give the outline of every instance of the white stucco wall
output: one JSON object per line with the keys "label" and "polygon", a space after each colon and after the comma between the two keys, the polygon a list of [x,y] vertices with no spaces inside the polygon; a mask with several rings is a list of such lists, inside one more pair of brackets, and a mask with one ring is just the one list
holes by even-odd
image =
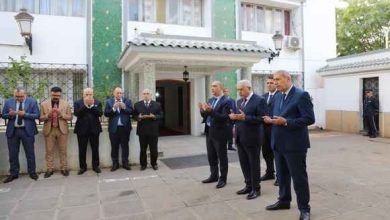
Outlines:
{"label": "white stucco wall", "polygon": [[23,55],[27,56],[28,61],[38,63],[53,63],[76,64],[87,64],[86,55],[87,48],[86,37],[86,18],[76,17],[54,16],[31,14],[35,17],[32,25],[33,45],[33,54],[31,57],[27,46],[25,44],[24,40],[20,35],[14,16],[18,13],[14,12],[4,12],[0,11],[0,62],[8,62],[8,57],[18,58]]}

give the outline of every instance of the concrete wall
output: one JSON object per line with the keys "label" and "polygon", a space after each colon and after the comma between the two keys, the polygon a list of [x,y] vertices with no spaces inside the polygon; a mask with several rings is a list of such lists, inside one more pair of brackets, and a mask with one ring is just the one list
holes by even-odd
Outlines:
{"label": "concrete wall", "polygon": [[[110,152],[111,154],[111,147],[108,135],[107,128],[103,128],[103,132],[101,134],[99,139],[100,143],[99,149],[100,159],[100,167],[108,167],[112,166]],[[73,129],[70,129],[71,132],[68,138],[68,165],[69,169],[74,170],[79,170],[78,147],[77,136],[73,133]],[[37,172],[45,172],[47,168],[45,158],[45,147],[43,134],[41,132],[36,136],[35,147],[35,156],[36,160]],[[0,132],[0,175],[8,174],[9,165],[8,158],[8,152],[7,139],[4,132]],[[138,137],[135,133],[136,129],[133,125],[133,129],[131,133],[129,148],[130,147],[129,163],[133,164],[139,164],[139,144]],[[20,169],[22,173],[27,173],[27,165],[24,151],[22,145],[21,146],[19,155],[20,165]],[[91,161],[91,150],[88,146],[87,155],[87,162],[88,168],[92,168]],[[59,169],[59,160],[58,151],[55,151],[55,169]]]}

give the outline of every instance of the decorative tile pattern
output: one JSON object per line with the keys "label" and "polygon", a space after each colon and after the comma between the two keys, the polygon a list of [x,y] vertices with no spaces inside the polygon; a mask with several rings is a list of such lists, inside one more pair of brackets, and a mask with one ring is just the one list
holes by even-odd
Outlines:
{"label": "decorative tile pattern", "polygon": [[[236,39],[236,23],[235,4],[235,0],[214,0],[213,13],[213,36],[217,39]],[[236,88],[237,76],[235,71],[230,72],[217,73],[214,78],[222,82],[231,92],[231,95],[234,99],[236,96]]]}
{"label": "decorative tile pattern", "polygon": [[92,50],[93,80],[94,86],[97,90],[101,89],[105,90],[115,86],[121,85],[121,71],[117,68],[116,64],[122,48],[122,38],[121,40],[122,32],[122,0],[93,0],[92,3]]}

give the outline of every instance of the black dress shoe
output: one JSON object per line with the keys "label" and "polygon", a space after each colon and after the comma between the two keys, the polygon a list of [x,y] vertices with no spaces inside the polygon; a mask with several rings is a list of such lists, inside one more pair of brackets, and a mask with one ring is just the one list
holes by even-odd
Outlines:
{"label": "black dress shoe", "polygon": [[93,171],[96,173],[101,173],[101,169],[98,167],[94,168],[93,167]]}
{"label": "black dress shoe", "polygon": [[301,211],[299,220],[310,220],[310,212],[306,211]]}
{"label": "black dress shoe", "polygon": [[276,186],[279,186],[278,180],[275,180],[274,184],[272,185]]}
{"label": "black dress shoe", "polygon": [[210,177],[202,181],[202,183],[211,183],[219,181],[218,180],[218,178],[214,178]]}
{"label": "black dress shoe", "polygon": [[275,175],[273,174],[267,174],[263,175],[260,179],[260,181],[272,180],[275,179]]}
{"label": "black dress shoe", "polygon": [[250,193],[252,191],[251,187],[247,186],[244,187],[244,188],[236,192],[236,194],[241,195]]}
{"label": "black dress shoe", "polygon": [[69,171],[67,170],[61,170],[61,174],[64,176],[69,176]]}
{"label": "black dress shoe", "polygon": [[4,183],[12,182],[14,180],[18,178],[18,176],[9,175],[3,182]]}
{"label": "black dress shoe", "polygon": [[226,185],[226,181],[222,180],[219,180],[216,186],[217,189],[222,188]]}
{"label": "black dress shoe", "polygon": [[158,170],[158,166],[156,165],[152,165],[153,170]]}
{"label": "black dress shoe", "polygon": [[128,165],[123,165],[122,167],[126,170],[131,170],[130,166]]}
{"label": "black dress shoe", "polygon": [[86,169],[80,169],[77,174],[77,175],[81,175],[86,172]]}
{"label": "black dress shoe", "polygon": [[112,172],[118,169],[119,169],[119,165],[117,164],[116,164],[112,166],[111,171]]}
{"label": "black dress shoe", "polygon": [[275,210],[290,209],[290,203],[282,203],[279,201],[274,204],[270,205],[266,207],[266,210],[273,211]]}
{"label": "black dress shoe", "polygon": [[44,178],[48,178],[53,175],[54,172],[52,171],[48,171],[44,174]]}
{"label": "black dress shoe", "polygon": [[143,171],[146,169],[146,166],[141,166],[140,170]]}
{"label": "black dress shoe", "polygon": [[236,149],[232,147],[228,147],[228,150],[232,151],[236,151]]}
{"label": "black dress shoe", "polygon": [[372,135],[368,137],[372,138],[376,138],[378,136],[374,135]]}
{"label": "black dress shoe", "polygon": [[257,198],[259,195],[260,197],[260,187],[259,189],[253,190],[247,195],[247,200],[251,200]]}
{"label": "black dress shoe", "polygon": [[36,173],[31,173],[33,174],[29,174],[30,178],[34,180],[38,180],[39,177],[38,176]]}

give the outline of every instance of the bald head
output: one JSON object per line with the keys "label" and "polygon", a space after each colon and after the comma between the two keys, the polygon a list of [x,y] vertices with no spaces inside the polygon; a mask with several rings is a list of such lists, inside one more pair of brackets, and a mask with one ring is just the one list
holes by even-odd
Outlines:
{"label": "bald head", "polygon": [[85,88],[83,91],[83,95],[84,99],[86,97],[93,97],[93,89],[91,88]]}
{"label": "bald head", "polygon": [[120,87],[116,87],[113,92],[113,94],[115,98],[116,99],[118,100],[123,98],[123,93],[124,95],[122,88]]}
{"label": "bald head", "polygon": [[274,79],[275,85],[277,89],[278,90],[282,92],[287,92],[292,85],[291,75],[286,71],[284,70],[279,70],[275,72],[273,76],[274,76]]}
{"label": "bald head", "polygon": [[144,101],[150,101],[152,99],[152,95],[153,95],[151,90],[149,89],[144,89],[143,92],[143,97]]}

